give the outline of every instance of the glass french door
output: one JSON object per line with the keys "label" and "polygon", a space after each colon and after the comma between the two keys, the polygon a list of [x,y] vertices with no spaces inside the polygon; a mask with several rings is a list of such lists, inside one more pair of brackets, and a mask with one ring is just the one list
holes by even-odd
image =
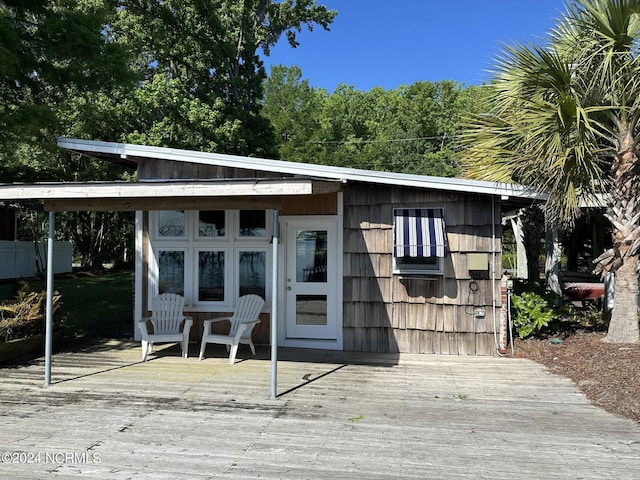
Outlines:
{"label": "glass french door", "polygon": [[286,339],[332,340],[336,339],[338,326],[337,295],[338,282],[337,277],[337,227],[335,222],[310,222],[295,221],[287,223],[286,266],[286,310],[285,335]]}

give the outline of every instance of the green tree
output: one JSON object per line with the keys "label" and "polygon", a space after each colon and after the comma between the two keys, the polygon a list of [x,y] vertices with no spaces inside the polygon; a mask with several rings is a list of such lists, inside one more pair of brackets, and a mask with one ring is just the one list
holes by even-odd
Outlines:
{"label": "green tree", "polygon": [[117,41],[125,43],[137,52],[137,61],[143,80],[135,92],[122,102],[121,117],[125,123],[124,139],[130,142],[247,155],[273,156],[275,152],[272,129],[260,111],[266,73],[259,53],[267,54],[284,34],[292,47],[298,46],[296,35],[305,26],[310,29],[317,24],[327,30],[337,13],[311,0],[289,0],[281,2],[262,0],[163,0],[123,0],[115,26],[118,33]]}
{"label": "green tree", "polygon": [[551,32],[545,46],[519,45],[507,48],[497,65],[492,90],[492,110],[486,115],[474,117],[466,137],[468,174],[475,178],[520,183],[548,193],[546,208],[551,219],[569,227],[580,214],[580,202],[603,194],[607,204],[605,215],[612,224],[613,247],[598,259],[597,273],[615,272],[615,306],[606,338],[608,342],[633,343],[639,340],[637,307],[638,295],[638,250],[640,246],[640,222],[638,144],[640,109],[640,61],[637,56],[640,36],[640,0],[584,0],[567,4],[566,13]]}
{"label": "green tree", "polygon": [[385,117],[380,124],[381,136],[385,141],[382,145],[387,170],[418,174],[449,177],[456,176],[458,172],[459,158],[456,145],[460,127],[460,119],[474,104],[469,101],[472,97],[467,94],[463,86],[450,80],[435,82],[417,82],[413,85],[401,87],[392,94],[387,104],[393,107],[384,109]]}
{"label": "green tree", "polygon": [[324,91],[319,91],[311,87],[308,80],[303,80],[300,68],[295,66],[289,68],[280,65],[272,67],[270,75],[266,81],[263,110],[264,117],[268,118],[275,132],[279,158],[290,161],[307,162],[320,156],[322,147],[315,141],[319,139],[318,134],[320,127],[320,114],[324,97]]}
{"label": "green tree", "polygon": [[106,29],[110,11],[114,9],[117,2],[108,0],[89,1],[47,0],[34,0],[27,2],[19,0],[6,0],[0,3],[0,133],[0,149],[4,166],[15,159],[14,152],[20,155],[20,148],[24,141],[41,142],[51,139],[50,132],[55,130],[60,119],[60,110],[76,91],[101,91],[130,78],[126,60],[126,49],[112,41]]}
{"label": "green tree", "polygon": [[281,159],[351,167],[438,176],[455,176],[459,169],[459,151],[457,140],[460,129],[460,120],[466,111],[478,112],[486,110],[484,90],[476,87],[465,88],[453,81],[431,82],[420,82],[393,90],[374,88],[367,92],[358,91],[353,86],[339,85],[333,94],[310,87],[308,81],[303,79],[299,67],[274,67],[266,84],[264,112],[274,127],[279,142],[278,151]]}

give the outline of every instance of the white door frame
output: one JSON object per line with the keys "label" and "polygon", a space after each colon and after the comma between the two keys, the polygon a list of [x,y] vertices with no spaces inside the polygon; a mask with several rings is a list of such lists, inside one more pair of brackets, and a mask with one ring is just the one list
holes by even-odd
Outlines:
{"label": "white door frame", "polygon": [[[280,221],[281,237],[282,241],[278,265],[279,273],[278,278],[279,304],[282,305],[278,321],[278,344],[287,347],[312,348],[319,349],[343,350],[343,309],[342,305],[343,299],[343,270],[342,266],[343,252],[343,227],[341,215],[323,215],[321,216],[281,216]],[[330,339],[294,338],[287,338],[286,334],[288,309],[287,302],[287,268],[288,264],[287,253],[289,247],[288,240],[291,229],[302,228],[309,229],[320,228],[328,222],[335,225],[335,249],[329,253],[335,255],[335,282],[332,277],[333,288],[330,293],[335,297],[332,303],[336,306],[331,313],[335,321],[335,338]]]}

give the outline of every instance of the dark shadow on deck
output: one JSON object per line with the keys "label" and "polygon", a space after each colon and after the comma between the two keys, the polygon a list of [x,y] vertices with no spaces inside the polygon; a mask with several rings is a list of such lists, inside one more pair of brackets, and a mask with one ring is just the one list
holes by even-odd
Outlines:
{"label": "dark shadow on deck", "polygon": [[311,378],[306,379],[307,376],[305,374],[305,382],[300,384],[285,391],[277,395],[277,398],[281,398],[302,388],[306,386],[338,371],[346,367],[348,365],[341,365],[337,367],[318,376]]}

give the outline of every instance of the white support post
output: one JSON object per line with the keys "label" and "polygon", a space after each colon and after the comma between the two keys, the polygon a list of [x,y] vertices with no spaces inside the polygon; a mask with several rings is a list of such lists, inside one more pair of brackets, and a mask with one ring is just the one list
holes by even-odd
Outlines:
{"label": "white support post", "polygon": [[54,243],[55,213],[49,211],[49,229],[48,234],[47,257],[46,292],[46,316],[45,339],[45,386],[50,386],[51,382],[51,373],[53,322],[53,276],[53,259],[54,255],[53,248]]}
{"label": "white support post", "polygon": [[270,324],[271,328],[271,399],[277,399],[277,346],[278,330],[277,326],[278,310],[278,254],[279,232],[279,225],[278,210],[273,210],[273,233],[272,240],[273,256],[272,261],[271,312]]}
{"label": "white support post", "polygon": [[516,243],[516,277],[522,279],[528,279],[528,267],[526,253],[526,248],[524,242],[524,234],[522,226],[522,216],[523,210],[519,210],[518,215],[511,219],[512,228],[514,235],[514,239]]}
{"label": "white support post", "polygon": [[547,289],[552,291],[561,296],[562,294],[559,278],[559,270],[561,258],[561,249],[559,240],[557,227],[553,226],[547,228],[546,235],[546,249],[545,276]]}
{"label": "white support post", "polygon": [[[145,261],[143,253],[144,247],[143,243],[145,238],[143,232],[145,217],[149,214],[142,211],[136,211],[135,216],[135,237],[134,260],[135,269],[134,280],[134,300],[133,329],[134,341],[141,341],[141,333],[138,326],[144,309],[142,292],[143,290],[143,262]],[[145,281],[148,283],[150,279],[146,278]]]}

